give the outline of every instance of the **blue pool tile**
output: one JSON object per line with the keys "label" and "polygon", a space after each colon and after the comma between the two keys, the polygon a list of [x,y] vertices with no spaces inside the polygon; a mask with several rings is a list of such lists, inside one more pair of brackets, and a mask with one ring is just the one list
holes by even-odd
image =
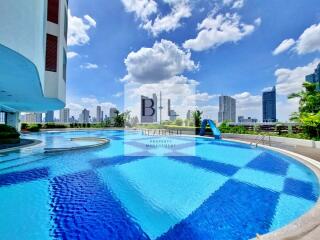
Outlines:
{"label": "blue pool tile", "polygon": [[0,187],[3,186],[15,184],[18,184],[24,182],[28,182],[32,181],[37,180],[48,178],[49,174],[49,169],[47,168],[34,168],[34,169],[23,171],[19,171],[2,174],[0,176]]}
{"label": "blue pool tile", "polygon": [[256,170],[248,168],[243,168],[238,171],[233,177],[233,179],[251,184],[268,189],[273,191],[282,192],[284,184],[285,178],[285,177],[278,175],[258,170]]}
{"label": "blue pool tile", "polygon": [[230,180],[212,195],[195,211],[186,219],[177,224],[159,239],[213,239],[218,240],[249,239],[254,237],[257,233],[262,234],[268,232],[271,225],[278,199],[279,194],[262,188],[252,186],[232,180]]}
{"label": "blue pool tile", "polygon": [[301,164],[299,163],[291,163],[289,167],[287,173],[287,177],[303,181],[313,182],[317,182],[317,178],[315,174]]}
{"label": "blue pool tile", "polygon": [[185,163],[189,164],[195,167],[205,169],[205,170],[214,172],[227,176],[231,176],[235,174],[239,169],[238,167],[232,165],[211,161],[206,160],[199,157],[189,156],[172,156],[168,158],[171,159]]}
{"label": "blue pool tile", "polygon": [[110,240],[115,239],[135,239],[150,239],[131,218],[121,206],[119,201],[115,199],[107,188],[93,171],[86,171],[73,174],[56,177],[50,182],[51,186],[52,212],[52,216],[55,226],[51,234],[54,239],[84,239],[88,240],[101,239],[106,239]]}
{"label": "blue pool tile", "polygon": [[91,166],[95,168],[99,168],[109,166],[125,164],[133,161],[137,161],[143,159],[144,154],[140,156],[120,156],[108,158],[102,158],[94,159],[90,161]]}
{"label": "blue pool tile", "polygon": [[275,215],[271,226],[270,231],[273,231],[283,226],[288,224],[296,219],[305,213],[314,206],[315,202],[301,198],[296,197],[282,193],[280,196],[277,206]]}
{"label": "blue pool tile", "polygon": [[247,167],[264,171],[275,174],[284,175],[282,176],[286,175],[289,164],[284,160],[279,157],[277,157],[272,154],[265,152],[263,152],[250,162],[247,165]]}
{"label": "blue pool tile", "polygon": [[306,199],[314,201],[316,201],[318,197],[316,193],[314,191],[312,183],[300,181],[295,179],[287,178],[285,181],[284,189],[283,192],[297,197]]}

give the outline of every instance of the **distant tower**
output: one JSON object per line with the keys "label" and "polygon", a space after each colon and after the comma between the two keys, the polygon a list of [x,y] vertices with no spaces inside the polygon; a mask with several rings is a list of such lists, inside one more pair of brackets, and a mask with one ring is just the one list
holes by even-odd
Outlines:
{"label": "distant tower", "polygon": [[220,96],[219,99],[219,106],[218,121],[220,122],[227,121],[236,122],[236,100],[233,98],[229,96]]}
{"label": "distant tower", "polygon": [[266,91],[263,92],[262,100],[263,104],[263,122],[275,122],[277,121],[276,114],[276,88],[274,87],[273,86],[272,90]]}

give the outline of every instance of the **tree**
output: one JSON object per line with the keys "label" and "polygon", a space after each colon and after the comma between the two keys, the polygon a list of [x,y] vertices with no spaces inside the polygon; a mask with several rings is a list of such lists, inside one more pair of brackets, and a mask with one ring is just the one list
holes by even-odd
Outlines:
{"label": "tree", "polygon": [[175,121],[175,125],[180,126],[184,125],[183,124],[183,120],[179,118],[178,117]]}
{"label": "tree", "polygon": [[203,113],[203,112],[199,110],[196,110],[192,112],[192,116],[195,126],[196,127],[200,127],[201,123],[201,116]]}
{"label": "tree", "polygon": [[319,139],[320,137],[320,92],[316,90],[316,84],[305,82],[303,86],[305,90],[299,91],[301,92],[291,94],[287,97],[290,99],[295,98],[299,98],[299,112],[294,112],[291,116],[291,120],[295,121],[300,123],[303,130],[310,138],[314,138]]}

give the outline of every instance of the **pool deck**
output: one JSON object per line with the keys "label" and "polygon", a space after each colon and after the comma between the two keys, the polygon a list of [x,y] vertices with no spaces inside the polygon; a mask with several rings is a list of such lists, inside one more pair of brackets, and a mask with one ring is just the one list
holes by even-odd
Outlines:
{"label": "pool deck", "polygon": [[[272,142],[271,140],[270,145],[271,147],[275,147],[302,155],[320,162],[320,150],[316,148],[307,147],[301,146],[296,145],[298,146],[289,145],[277,142]],[[226,140],[231,140],[229,141],[235,140],[239,140],[248,143],[252,142],[252,141],[247,139],[241,138],[236,138],[232,137],[234,138],[223,138]],[[268,144],[265,145],[269,145],[269,142]]]}

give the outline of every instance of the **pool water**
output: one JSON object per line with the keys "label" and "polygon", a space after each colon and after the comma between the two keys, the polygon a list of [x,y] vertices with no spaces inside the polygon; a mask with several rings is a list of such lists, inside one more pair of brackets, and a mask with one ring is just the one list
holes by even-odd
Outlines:
{"label": "pool water", "polygon": [[[319,186],[317,178],[311,170],[295,160],[281,154],[260,148],[253,148],[248,145],[213,139],[182,136],[146,136],[139,132],[129,131],[77,131],[65,132],[39,133],[22,137],[40,139],[43,144],[0,155],[0,239],[165,239],[248,239],[280,228],[300,217],[314,206],[319,196]],[[73,146],[69,139],[75,137],[89,137],[109,138],[111,143],[102,147],[79,151],[45,154],[43,148]]]}

